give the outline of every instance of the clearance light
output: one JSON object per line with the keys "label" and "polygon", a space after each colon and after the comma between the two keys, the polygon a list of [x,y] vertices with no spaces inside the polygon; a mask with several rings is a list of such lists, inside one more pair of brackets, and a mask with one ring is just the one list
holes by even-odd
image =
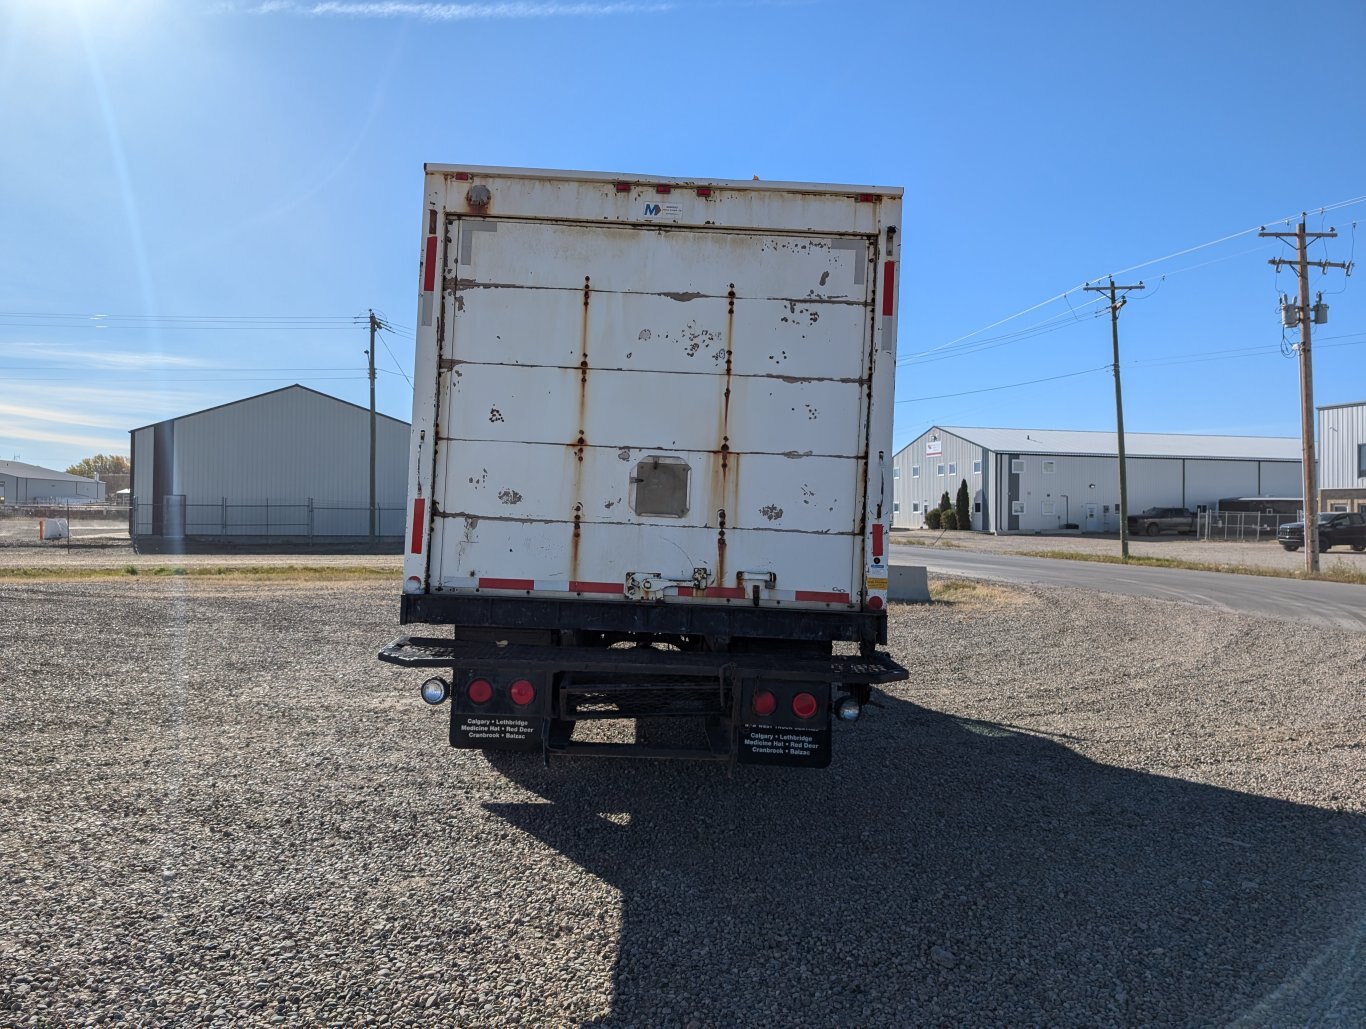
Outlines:
{"label": "clearance light", "polygon": [[469,172],[459,171],[454,173],[454,179],[461,181],[468,181],[472,178]]}
{"label": "clearance light", "polygon": [[476,704],[485,704],[494,696],[492,686],[486,679],[473,679],[467,689],[467,696],[470,702]]}
{"label": "clearance light", "polygon": [[818,708],[818,702],[813,694],[805,692],[797,694],[792,701],[792,711],[798,718],[807,719],[814,717]]}
{"label": "clearance light", "polygon": [[628,182],[615,182],[615,191],[619,193],[625,193],[630,192],[632,188],[632,184]]}
{"label": "clearance light", "polygon": [[695,192],[697,196],[704,197],[709,197],[712,195],[712,191],[711,187],[698,187]]}
{"label": "clearance light", "polygon": [[873,203],[877,199],[875,194],[867,193],[859,193],[856,198],[857,202],[862,203]]}
{"label": "clearance light", "polygon": [[530,681],[523,679],[512,683],[509,689],[510,698],[515,705],[524,707],[530,704],[535,698],[535,687]]}
{"label": "clearance light", "polygon": [[656,186],[655,190],[657,194],[667,194],[671,193],[671,186],[662,184]]}
{"label": "clearance light", "polygon": [[433,677],[423,682],[420,689],[422,699],[428,704],[434,706],[438,705],[445,701],[449,694],[449,687],[445,680],[439,677]]}
{"label": "clearance light", "polygon": [[753,694],[752,705],[753,712],[760,717],[766,717],[772,714],[776,708],[776,698],[773,693],[767,690],[758,690]]}

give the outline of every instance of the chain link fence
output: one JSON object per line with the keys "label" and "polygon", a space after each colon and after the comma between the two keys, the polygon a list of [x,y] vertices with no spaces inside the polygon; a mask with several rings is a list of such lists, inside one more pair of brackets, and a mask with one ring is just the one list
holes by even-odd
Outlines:
{"label": "chain link fence", "polygon": [[[133,537],[158,536],[165,539],[218,537],[225,538],[270,537],[308,538],[365,537],[370,535],[370,510],[368,506],[340,505],[308,499],[289,502],[270,500],[243,502],[223,498],[216,502],[178,502],[181,498],[167,497],[159,511],[154,503],[135,502],[131,507],[130,527]],[[376,507],[374,533],[377,537],[400,537],[404,536],[406,508],[402,507]]]}
{"label": "chain link fence", "polygon": [[1279,527],[1284,524],[1300,521],[1303,517],[1299,514],[1233,511],[1225,512],[1208,510],[1197,513],[1197,538],[1201,540],[1243,542],[1275,541]]}

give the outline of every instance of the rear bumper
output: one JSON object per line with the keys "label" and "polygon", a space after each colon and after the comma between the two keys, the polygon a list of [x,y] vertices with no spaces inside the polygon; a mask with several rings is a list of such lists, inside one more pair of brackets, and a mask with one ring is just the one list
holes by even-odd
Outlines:
{"label": "rear bumper", "polygon": [[844,641],[885,644],[887,640],[887,613],[846,609],[817,610],[749,605],[745,600],[722,603],[670,603],[426,593],[401,595],[400,624],[437,624],[543,630],[617,632],[665,635],[706,635],[804,641]]}
{"label": "rear bumper", "polygon": [[[469,749],[539,751],[545,755],[677,758],[818,768],[829,765],[833,700],[841,689],[866,700],[872,685],[905,680],[909,673],[883,652],[860,656],[835,656],[777,652],[755,653],[684,651],[643,646],[629,648],[563,647],[403,637],[379,653],[380,660],[410,668],[450,669],[451,746]],[[706,746],[693,750],[574,740],[575,723],[604,719],[653,719],[674,716],[698,717],[706,724]],[[535,686],[535,699],[513,706],[509,686],[516,680]],[[471,702],[470,685],[477,680],[489,686],[477,704]],[[797,700],[804,694],[811,708],[799,716]],[[768,694],[762,707],[754,701],[759,691]]]}

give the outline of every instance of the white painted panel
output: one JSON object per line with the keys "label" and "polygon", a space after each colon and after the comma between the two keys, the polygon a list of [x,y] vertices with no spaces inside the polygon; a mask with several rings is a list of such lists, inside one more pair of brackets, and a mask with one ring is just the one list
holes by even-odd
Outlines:
{"label": "white painted panel", "polygon": [[811,299],[789,300],[736,297],[733,316],[727,296],[678,300],[656,294],[592,292],[585,310],[583,289],[518,289],[502,286],[495,288],[463,287],[447,307],[447,323],[453,323],[454,339],[443,356],[454,361],[579,368],[586,355],[590,368],[724,374],[728,346],[735,376],[760,375],[858,379],[866,375],[866,348],[857,344],[867,336],[867,311],[860,305]]}
{"label": "white painted panel", "polygon": [[1258,462],[1229,460],[1218,461],[1206,460],[1186,460],[1185,465],[1185,508],[1195,510],[1202,505],[1212,508],[1223,498],[1259,495]]}
{"label": "white painted panel", "polygon": [[585,384],[578,369],[466,365],[451,377],[449,416],[443,437],[468,441],[528,442],[576,445],[581,434],[587,444],[610,447],[635,446],[688,450],[719,449],[725,436],[732,451],[763,453],[802,453],[855,456],[863,449],[857,419],[862,391],[858,384],[806,379],[789,382],[770,378],[731,379],[727,399],[725,376],[634,373],[602,370],[590,373]]}
{"label": "white painted panel", "polygon": [[759,454],[730,454],[728,474],[724,476],[719,455],[709,452],[670,452],[690,468],[690,507],[684,518],[638,517],[631,509],[631,480],[640,462],[659,452],[646,448],[584,448],[581,463],[576,450],[558,446],[497,442],[477,446],[455,445],[445,449],[445,481],[465,484],[456,491],[461,505],[448,513],[480,517],[513,517],[572,524],[576,513],[582,522],[617,524],[648,522],[661,525],[719,526],[718,511],[725,509],[727,527],[771,528],[819,533],[853,532],[857,525],[856,497],[861,463],[855,459],[812,457],[791,458]]}
{"label": "white painted panel", "polygon": [[[774,573],[778,590],[850,591],[849,538],[759,530],[727,530],[724,554],[718,552],[718,533],[713,530],[653,524],[617,524],[593,523],[581,525],[577,548],[572,524],[543,524],[519,518],[480,519],[449,516],[437,518],[432,544],[443,556],[443,586],[470,589],[478,578],[624,583],[627,574],[653,572],[690,581],[694,568],[707,567],[715,578],[733,587],[736,571]],[[800,548],[801,563],[793,562],[794,548]]]}
{"label": "white painted panel", "polygon": [[[871,275],[866,242],[734,232],[661,230],[621,226],[502,222],[458,225],[446,252],[448,277],[459,282],[446,300],[441,447],[435,491],[441,511],[470,516],[443,522],[433,539],[433,581],[455,587],[477,572],[482,577],[616,581],[689,550],[692,567],[706,566],[727,586],[736,570],[775,571],[786,588],[857,593],[862,584],[863,488]],[[637,460],[652,453],[679,456],[692,468],[690,508],[684,519],[638,518],[630,507],[630,477]],[[519,555],[515,530],[503,535],[494,526],[524,526],[531,551]]]}

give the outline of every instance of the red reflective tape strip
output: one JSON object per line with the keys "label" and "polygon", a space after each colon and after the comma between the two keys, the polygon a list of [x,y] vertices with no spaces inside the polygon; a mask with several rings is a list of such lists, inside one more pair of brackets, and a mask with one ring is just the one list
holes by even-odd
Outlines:
{"label": "red reflective tape strip", "polygon": [[414,554],[421,554],[423,545],[423,533],[425,525],[425,498],[417,498],[414,502],[410,551]]}
{"label": "red reflective tape strip", "polygon": [[427,236],[424,271],[424,283],[423,288],[424,292],[432,292],[435,288],[436,272],[437,236]]}
{"label": "red reflective tape strip", "polygon": [[895,262],[889,260],[884,263],[883,294],[882,315],[887,316],[893,315],[893,291],[895,283]]}
{"label": "red reflective tape strip", "polygon": [[732,587],[710,587],[705,590],[704,596],[709,598],[728,599],[745,599],[746,595],[744,588]]}
{"label": "red reflective tape strip", "polygon": [[847,604],[850,600],[849,594],[832,592],[805,591],[799,590],[794,592],[796,601],[803,602],[818,602]]}
{"label": "red reflective tape strip", "polygon": [[692,597],[695,595],[695,591],[693,587],[683,587],[681,586],[677,588],[677,596],[682,597]]}
{"label": "red reflective tape strip", "polygon": [[569,581],[569,590],[573,592],[594,593],[619,594],[624,592],[624,586],[620,583],[576,581]]}
{"label": "red reflective tape strip", "polygon": [[884,526],[880,523],[875,523],[872,527],[872,555],[875,557],[882,557],[884,541],[883,536]]}
{"label": "red reflective tape strip", "polygon": [[529,579],[482,578],[478,580],[479,588],[488,589],[525,590],[529,591],[534,589],[534,581]]}

